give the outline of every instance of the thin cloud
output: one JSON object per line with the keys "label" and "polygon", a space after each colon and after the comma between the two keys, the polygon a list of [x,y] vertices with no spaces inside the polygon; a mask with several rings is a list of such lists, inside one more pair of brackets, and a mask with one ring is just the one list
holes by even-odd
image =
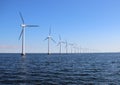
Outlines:
{"label": "thin cloud", "polygon": [[19,46],[13,45],[0,45],[0,49],[15,49],[19,48]]}

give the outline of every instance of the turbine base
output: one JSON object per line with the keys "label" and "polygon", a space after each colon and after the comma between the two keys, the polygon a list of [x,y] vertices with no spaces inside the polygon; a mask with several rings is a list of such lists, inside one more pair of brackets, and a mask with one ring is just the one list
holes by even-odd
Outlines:
{"label": "turbine base", "polygon": [[50,55],[50,53],[47,54]]}
{"label": "turbine base", "polygon": [[25,54],[21,53],[21,56],[25,56]]}

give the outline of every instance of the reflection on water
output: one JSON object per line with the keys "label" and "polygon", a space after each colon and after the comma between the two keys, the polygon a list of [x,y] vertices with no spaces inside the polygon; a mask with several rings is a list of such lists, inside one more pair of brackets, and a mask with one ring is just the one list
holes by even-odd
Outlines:
{"label": "reflection on water", "polygon": [[26,56],[21,56],[20,67],[19,73],[21,73],[21,75],[19,76],[22,81],[25,81],[21,83],[19,84],[21,85],[26,85],[26,82],[25,82],[27,79],[27,72],[28,74],[26,63]]}
{"label": "reflection on water", "polygon": [[120,54],[66,54],[68,55],[62,54],[63,55],[56,54],[52,55],[38,54],[29,54],[26,56],[22,56],[21,58],[20,54],[0,54],[0,85],[87,85],[119,85],[120,79]]}

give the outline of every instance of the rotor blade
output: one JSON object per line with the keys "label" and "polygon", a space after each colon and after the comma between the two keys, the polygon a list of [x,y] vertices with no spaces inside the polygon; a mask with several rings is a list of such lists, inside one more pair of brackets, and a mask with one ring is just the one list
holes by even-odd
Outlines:
{"label": "rotor blade", "polygon": [[44,40],[44,41],[48,39],[48,38],[47,36]]}
{"label": "rotor blade", "polygon": [[60,45],[60,41],[57,45],[58,47]]}
{"label": "rotor blade", "polygon": [[67,40],[65,43],[66,43],[66,48],[68,45]]}
{"label": "rotor blade", "polygon": [[69,45],[73,46],[72,42],[71,44],[70,42]]}
{"label": "rotor blade", "polygon": [[49,31],[49,35],[51,35],[51,27],[50,25]]}
{"label": "rotor blade", "polygon": [[23,24],[24,24],[24,20],[22,15],[20,11],[19,14]]}
{"label": "rotor blade", "polygon": [[61,36],[59,34],[59,39],[61,42]]}
{"label": "rotor blade", "polygon": [[51,40],[55,43],[57,42],[51,37]]}
{"label": "rotor blade", "polygon": [[65,44],[65,42],[63,40],[61,43]]}
{"label": "rotor blade", "polygon": [[37,25],[26,25],[26,27],[40,27]]}
{"label": "rotor blade", "polygon": [[23,28],[20,34],[19,39],[20,40],[21,39],[23,32]]}

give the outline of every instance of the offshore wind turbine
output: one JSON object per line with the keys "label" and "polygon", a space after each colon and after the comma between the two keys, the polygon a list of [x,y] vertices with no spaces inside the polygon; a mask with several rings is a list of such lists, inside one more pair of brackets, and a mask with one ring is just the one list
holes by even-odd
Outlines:
{"label": "offshore wind turbine", "polygon": [[44,39],[47,40],[48,40],[48,56],[50,53],[50,41],[51,39],[54,43],[56,41],[52,38],[51,33],[51,25],[49,29],[49,35]]}
{"label": "offshore wind turbine", "polygon": [[65,43],[66,53],[68,53],[68,42],[67,41],[63,42]]}
{"label": "offshore wind turbine", "polygon": [[59,40],[58,45],[60,46],[59,49],[60,47],[59,52],[61,54],[62,47],[62,43],[65,43],[61,40],[61,36],[59,34]]}
{"label": "offshore wind turbine", "polygon": [[22,29],[19,37],[19,41],[22,37],[22,51],[21,55],[25,55],[25,31],[26,27],[40,27],[37,25],[29,25],[25,24],[24,19],[20,11],[19,14],[22,21],[22,24],[20,25]]}
{"label": "offshore wind turbine", "polygon": [[82,53],[82,48],[83,47],[79,46],[79,53]]}
{"label": "offshore wind turbine", "polygon": [[71,48],[71,53],[73,53],[73,48],[74,44],[71,43],[69,44]]}
{"label": "offshore wind turbine", "polygon": [[74,44],[73,49],[74,47],[74,53],[77,53],[77,44]]}

